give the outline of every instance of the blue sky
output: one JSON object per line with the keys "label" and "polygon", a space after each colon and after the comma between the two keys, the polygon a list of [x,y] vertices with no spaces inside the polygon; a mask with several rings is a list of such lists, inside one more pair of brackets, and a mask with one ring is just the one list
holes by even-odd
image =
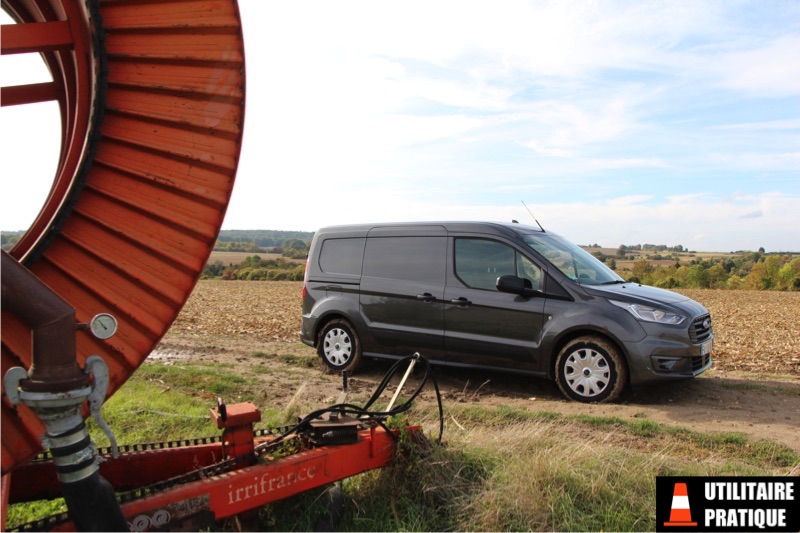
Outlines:
{"label": "blue sky", "polygon": [[[314,230],[324,225],[401,220],[532,220],[522,204],[523,200],[545,227],[581,244],[681,244],[694,250],[721,251],[759,248],[800,252],[800,1],[551,2],[505,1],[303,2],[240,0],[246,44],[247,103],[244,142],[236,186],[223,229]],[[1,229],[19,229],[21,221],[4,200],[0,214]]]}

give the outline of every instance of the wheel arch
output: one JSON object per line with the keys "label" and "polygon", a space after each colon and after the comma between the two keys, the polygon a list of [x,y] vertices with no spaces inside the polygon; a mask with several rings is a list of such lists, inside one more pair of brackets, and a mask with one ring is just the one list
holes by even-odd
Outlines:
{"label": "wheel arch", "polygon": [[624,348],[623,344],[606,330],[589,328],[578,328],[566,332],[553,343],[552,348],[549,353],[549,359],[547,363],[547,372],[548,378],[555,380],[556,376],[556,367],[558,355],[567,344],[578,338],[586,336],[593,336],[602,338],[610,342],[614,347],[618,349],[625,363],[625,370],[628,383],[630,383],[630,366],[627,352]]}
{"label": "wheel arch", "polygon": [[338,311],[331,311],[331,312],[324,314],[317,320],[313,333],[314,348],[318,347],[319,336],[328,324],[333,321],[339,319],[343,319],[355,327],[351,319],[345,314]]}

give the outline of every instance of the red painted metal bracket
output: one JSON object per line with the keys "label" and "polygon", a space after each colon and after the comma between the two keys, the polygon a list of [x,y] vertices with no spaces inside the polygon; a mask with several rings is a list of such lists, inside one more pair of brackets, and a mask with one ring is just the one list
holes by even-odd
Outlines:
{"label": "red painted metal bracket", "polygon": [[[382,429],[371,428],[360,432],[358,443],[319,447],[266,463],[261,463],[235,471],[193,482],[121,505],[122,511],[133,530],[174,527],[177,523],[198,516],[205,516],[212,520],[222,520],[336,481],[364,472],[389,465],[396,455],[395,439]],[[73,525],[69,522],[56,527],[53,531],[73,531]],[[419,428],[407,428],[410,433]]]}
{"label": "red painted metal bracket", "polygon": [[2,54],[35,53],[67,49],[71,49],[74,41],[69,23],[65,21],[54,21],[37,23],[2,25],[3,40],[0,44],[0,50]]}
{"label": "red painted metal bracket", "polygon": [[[370,470],[387,466],[395,458],[398,430],[390,434],[382,428],[371,427],[358,432],[356,442],[346,444],[319,446],[278,459],[266,458],[255,464],[245,462],[236,470],[176,486],[121,505],[123,514],[134,531],[155,528],[175,527],[177,523],[194,520],[207,524],[257,509],[262,506]],[[104,461],[100,466],[101,475],[119,492],[142,488],[235,457],[247,457],[260,445],[273,441],[274,437],[253,438],[253,423],[260,421],[260,412],[254,404],[247,402],[228,406],[224,418],[217,409],[212,410],[212,419],[223,432],[222,441],[122,453],[118,459]],[[22,466],[4,478],[3,496],[11,503],[56,497],[60,495],[52,461],[35,461]],[[70,521],[53,527],[53,531],[72,531],[74,525]],[[406,429],[415,439],[420,428],[410,427]],[[242,453],[234,456],[234,450]]]}

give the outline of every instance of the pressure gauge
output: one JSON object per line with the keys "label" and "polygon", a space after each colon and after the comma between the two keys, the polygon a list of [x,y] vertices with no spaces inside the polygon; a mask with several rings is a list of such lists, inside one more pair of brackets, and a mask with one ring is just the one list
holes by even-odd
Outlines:
{"label": "pressure gauge", "polygon": [[111,315],[107,313],[100,313],[93,317],[90,323],[90,328],[92,333],[96,338],[104,340],[110,338],[116,333],[118,326],[117,320]]}

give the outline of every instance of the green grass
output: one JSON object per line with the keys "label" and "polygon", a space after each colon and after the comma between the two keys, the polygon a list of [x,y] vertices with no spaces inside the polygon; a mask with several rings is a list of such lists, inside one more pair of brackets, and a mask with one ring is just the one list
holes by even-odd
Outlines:
{"label": "green grass", "polygon": [[66,502],[61,498],[48,501],[39,501],[23,504],[15,504],[9,505],[6,520],[7,529],[11,529],[21,525],[43,517],[62,513],[67,511]]}
{"label": "green grass", "polygon": [[[388,469],[371,472],[346,480],[343,486],[348,504],[339,530],[404,531],[470,530],[477,531],[552,530],[557,531],[638,531],[655,529],[655,479],[663,475],[705,476],[710,475],[786,475],[800,465],[800,455],[776,443],[753,441],[738,433],[708,434],[662,425],[639,416],[630,421],[614,417],[570,416],[503,407],[486,409],[474,404],[447,407],[447,414],[458,423],[448,423],[449,444],[426,455],[419,454]],[[310,530],[322,510],[319,492],[271,505],[262,515],[263,527],[281,530]],[[434,411],[425,407],[411,414],[413,420],[435,428]]]}
{"label": "green grass", "polygon": [[[122,445],[218,435],[219,431],[210,419],[210,409],[216,406],[216,397],[222,397],[229,403],[254,400],[257,396],[254,383],[216,366],[190,364],[184,365],[165,365],[158,363],[149,363],[142,366],[124,386],[103,405],[102,412],[103,418],[112,430],[118,443]],[[9,506],[7,526],[11,528],[53,514],[65,511],[66,507],[62,499]],[[258,427],[278,426],[285,423],[286,415],[278,408],[261,408],[262,420]],[[93,443],[100,448],[111,444],[92,418],[88,418],[87,424]]]}
{"label": "green grass", "polygon": [[254,399],[255,395],[251,385],[251,381],[239,375],[224,371],[218,363],[212,366],[189,364],[177,365],[145,364],[136,373],[137,380],[147,380],[161,382],[170,387],[195,396],[205,397],[209,395],[220,396],[227,400],[245,401]]}
{"label": "green grass", "polygon": [[[446,404],[446,445],[421,448],[404,443],[403,452],[390,467],[355,476],[341,482],[346,503],[339,531],[434,531],[457,530],[488,531],[536,530],[571,531],[635,531],[655,529],[655,480],[657,476],[752,475],[786,475],[800,467],[800,455],[777,443],[753,440],[741,433],[705,433],[659,424],[642,415],[629,419],[584,415],[567,415],[509,407],[483,407],[478,403]],[[216,366],[147,364],[104,406],[103,413],[121,444],[218,434],[208,417],[218,395],[232,402],[257,398],[257,385]],[[260,530],[311,531],[325,508],[325,493],[320,489],[259,509]],[[9,527],[57,511],[58,501],[10,506]],[[262,410],[265,425],[279,425],[295,415],[321,406],[303,405],[293,399],[287,407]],[[427,406],[414,409],[408,416],[410,420],[432,430],[439,427],[435,407]],[[106,445],[91,422],[93,438],[98,445]],[[214,529],[227,530],[231,524],[220,524]]]}
{"label": "green grass", "polygon": [[[217,406],[217,397],[229,404],[247,401],[257,402],[259,396],[256,383],[233,373],[220,369],[219,365],[200,365],[196,364],[166,365],[158,363],[150,363],[142,366],[124,386],[104,404],[102,412],[105,420],[115,433],[118,443],[127,444],[216,435],[219,431],[210,419],[210,409]],[[277,425],[281,415],[279,409],[262,409],[262,420],[264,425]],[[87,421],[94,442],[101,446],[106,446],[108,441],[91,420]]]}

